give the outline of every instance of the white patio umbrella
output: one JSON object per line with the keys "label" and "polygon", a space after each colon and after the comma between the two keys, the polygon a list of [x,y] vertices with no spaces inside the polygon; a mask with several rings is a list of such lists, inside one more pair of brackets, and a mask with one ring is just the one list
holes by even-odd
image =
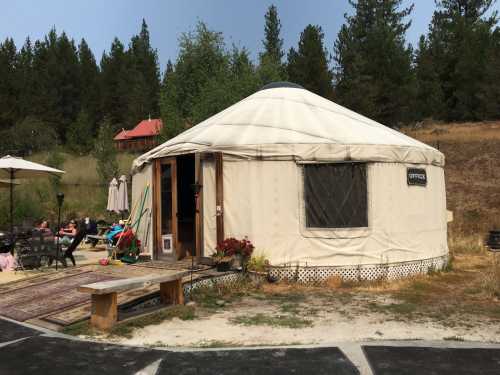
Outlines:
{"label": "white patio umbrella", "polygon": [[124,212],[129,210],[128,194],[127,185],[127,179],[125,175],[123,175],[119,178],[120,184],[118,190],[118,208],[120,212]]}
{"label": "white patio umbrella", "polygon": [[14,204],[13,189],[15,184],[14,179],[34,178],[47,176],[48,175],[57,175],[65,173],[64,171],[53,168],[40,164],[28,161],[21,158],[8,155],[0,158],[0,176],[8,178],[10,186],[10,232],[13,233],[13,208]]}
{"label": "white patio umbrella", "polygon": [[110,183],[109,185],[108,196],[107,211],[119,213],[120,212],[118,206],[118,183],[116,179],[117,178],[113,178]]}

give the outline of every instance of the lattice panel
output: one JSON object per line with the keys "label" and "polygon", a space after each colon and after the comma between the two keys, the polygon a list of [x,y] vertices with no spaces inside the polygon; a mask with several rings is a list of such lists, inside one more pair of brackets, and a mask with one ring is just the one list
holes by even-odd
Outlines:
{"label": "lattice panel", "polygon": [[190,294],[190,291],[200,287],[209,286],[214,286],[222,284],[229,285],[237,282],[241,279],[242,275],[241,273],[235,273],[224,274],[224,275],[204,279],[194,280],[192,286],[190,282],[188,282],[183,285],[184,295],[187,300]]}
{"label": "lattice panel", "polygon": [[302,266],[272,267],[269,272],[271,278],[279,280],[286,280],[302,282],[316,282],[323,281],[332,277],[339,277],[343,280],[350,281],[375,280],[383,279],[390,280],[399,279],[419,274],[425,274],[432,270],[440,270],[447,264],[448,256],[445,256],[417,261],[387,264],[360,266],[324,266],[312,267]]}

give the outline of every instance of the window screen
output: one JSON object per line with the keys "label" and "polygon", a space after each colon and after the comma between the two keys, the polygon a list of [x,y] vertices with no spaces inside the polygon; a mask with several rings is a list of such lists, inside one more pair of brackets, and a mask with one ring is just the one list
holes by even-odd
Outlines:
{"label": "window screen", "polygon": [[304,191],[306,222],[306,226],[310,228],[341,228],[368,227],[367,210],[367,188],[366,165],[359,163],[346,163],[344,164],[312,164],[304,166]]}

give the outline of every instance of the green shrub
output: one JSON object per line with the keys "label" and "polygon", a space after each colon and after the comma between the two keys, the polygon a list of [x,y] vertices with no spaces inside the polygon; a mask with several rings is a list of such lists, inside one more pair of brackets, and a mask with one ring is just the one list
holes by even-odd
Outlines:
{"label": "green shrub", "polygon": [[263,255],[253,255],[248,262],[247,267],[249,271],[261,272],[265,272],[269,263],[265,256]]}

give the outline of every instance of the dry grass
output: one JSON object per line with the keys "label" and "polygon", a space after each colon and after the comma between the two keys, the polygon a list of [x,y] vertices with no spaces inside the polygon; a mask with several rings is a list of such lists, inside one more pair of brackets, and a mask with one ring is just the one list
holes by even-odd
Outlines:
{"label": "dry grass", "polygon": [[405,129],[406,134],[430,145],[436,147],[439,141],[439,148],[445,154],[446,160],[445,170],[448,208],[454,212],[454,220],[449,226],[449,231],[452,238],[479,236],[483,238],[486,232],[493,228],[500,228],[500,190],[499,186],[500,164],[500,122],[491,122],[451,124],[425,124],[421,129]]}
{"label": "dry grass", "polygon": [[[72,154],[62,153],[65,161],[62,169],[66,171],[62,179],[62,184],[71,185],[98,186],[100,183],[99,177],[97,173],[97,161],[92,155],[78,156]],[[117,155],[119,170],[119,174],[129,174],[132,165],[132,161],[139,155],[126,153],[120,153]],[[37,153],[28,159],[42,163],[46,163],[48,158],[48,153]]]}
{"label": "dry grass", "polygon": [[403,320],[437,321],[442,324],[452,326],[463,326],[491,322],[500,322],[500,254],[493,254],[484,247],[480,238],[476,236],[450,240],[450,253],[452,261],[445,271],[433,271],[428,274],[395,281],[379,280],[371,282],[347,282],[337,278],[331,278],[318,285],[308,285],[286,282],[262,285],[253,295],[257,298],[278,306],[281,312],[289,313],[302,318],[306,318],[306,306],[334,306],[333,311],[341,312],[347,309],[351,315],[375,312],[385,315],[390,319]]}

